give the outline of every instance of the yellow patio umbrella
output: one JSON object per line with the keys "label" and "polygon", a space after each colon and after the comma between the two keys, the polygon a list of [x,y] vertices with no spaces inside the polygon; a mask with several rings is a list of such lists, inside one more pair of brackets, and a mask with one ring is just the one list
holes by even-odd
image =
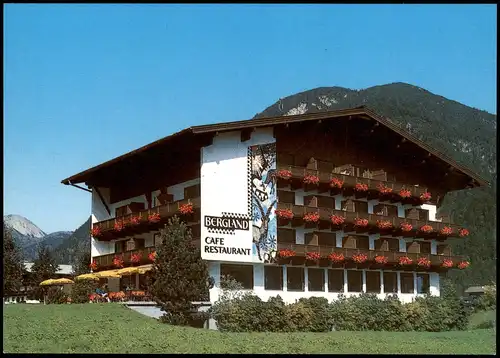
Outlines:
{"label": "yellow patio umbrella", "polygon": [[54,279],[50,279],[42,281],[39,285],[42,286],[46,286],[55,285],[56,280]]}
{"label": "yellow patio umbrella", "polygon": [[148,264],[148,265],[139,266],[138,268],[138,272],[139,274],[143,274],[151,270],[152,270],[152,264]]}
{"label": "yellow patio umbrella", "polygon": [[100,278],[121,278],[121,276],[118,272],[118,270],[110,270],[106,271],[101,271],[94,274]]}
{"label": "yellow patio umbrella", "polygon": [[76,277],[74,278],[77,280],[99,280],[99,278],[96,274],[92,273],[87,273],[89,274],[83,274]]}
{"label": "yellow patio umbrella", "polygon": [[53,284],[56,285],[73,284],[74,284],[74,281],[70,279],[66,278],[62,278],[54,280]]}
{"label": "yellow patio umbrella", "polygon": [[117,270],[119,271],[116,272],[121,275],[131,275],[136,274],[139,272],[139,268],[137,267],[128,267]]}

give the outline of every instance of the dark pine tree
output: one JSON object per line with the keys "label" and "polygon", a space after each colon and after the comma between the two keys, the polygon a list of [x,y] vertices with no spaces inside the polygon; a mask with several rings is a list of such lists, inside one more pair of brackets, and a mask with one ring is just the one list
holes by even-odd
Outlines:
{"label": "dark pine tree", "polygon": [[59,267],[56,263],[56,261],[49,248],[42,244],[38,248],[37,257],[34,261],[31,271],[31,283],[33,287],[36,287],[34,293],[35,298],[41,300],[43,299],[44,292],[44,288],[39,286],[42,281],[54,278],[57,271]]}
{"label": "dark pine tree", "polygon": [[192,242],[191,231],[175,216],[161,232],[162,241],[157,250],[152,272],[154,280],[152,291],[154,299],[165,313],[161,318],[162,322],[177,325],[189,325],[196,314],[196,308],[191,302],[206,299],[208,289],[207,284],[209,282],[208,269],[206,262],[201,259],[200,250]]}
{"label": "dark pine tree", "polygon": [[3,259],[3,292],[7,294],[17,293],[22,285],[24,269],[22,255],[15,243],[11,233],[4,225]]}
{"label": "dark pine tree", "polygon": [[76,276],[88,273],[90,273],[91,254],[87,251],[83,251],[85,252],[81,252],[77,255],[73,264],[73,272]]}

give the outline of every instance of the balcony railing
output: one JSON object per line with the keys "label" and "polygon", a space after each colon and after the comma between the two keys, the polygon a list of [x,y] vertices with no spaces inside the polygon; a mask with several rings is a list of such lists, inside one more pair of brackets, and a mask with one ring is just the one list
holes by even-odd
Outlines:
{"label": "balcony railing", "polygon": [[[424,221],[399,217],[378,215],[358,212],[354,212],[325,208],[311,207],[300,205],[295,205],[284,203],[278,203],[278,209],[285,210],[287,209],[292,211],[294,218],[291,222],[293,226],[301,226],[305,223],[301,220],[306,213],[318,213],[320,218],[320,222],[334,230],[340,229],[332,225],[331,219],[332,215],[343,217],[345,220],[346,230],[354,230],[353,224],[356,218],[364,219],[368,219],[368,225],[365,230],[368,232],[388,232],[388,230],[382,230],[377,228],[377,221],[388,221],[392,224],[394,236],[409,236],[427,238],[436,238],[440,237],[440,233],[443,228],[448,227],[452,229],[452,234],[447,236],[458,237],[461,226],[431,221]],[[403,233],[399,230],[402,223],[409,223],[413,228],[411,232]],[[425,225],[430,225],[433,229],[431,233],[425,234],[417,231]],[[357,230],[363,230],[361,227]],[[442,236],[443,240],[446,237]]]}
{"label": "balcony railing", "polygon": [[399,258],[405,256],[411,259],[415,264],[418,259],[424,257],[430,260],[432,266],[436,267],[441,266],[446,259],[451,260],[456,265],[457,263],[465,260],[466,259],[462,256],[440,255],[417,253],[398,252],[394,251],[372,250],[360,249],[342,248],[329,246],[305,245],[282,243],[278,243],[278,250],[282,250],[286,249],[294,251],[298,257],[304,257],[307,252],[316,252],[320,254],[322,258],[327,258],[327,256],[334,252],[336,253],[343,254],[345,258],[350,258],[352,255],[361,253],[367,255],[367,261],[373,261],[376,256],[384,256],[388,258],[388,264],[395,264],[399,263]]}
{"label": "balcony railing", "polygon": [[[162,205],[152,208],[106,220],[93,224],[93,228],[100,230],[100,235],[95,239],[102,240],[109,240],[155,230],[163,226],[167,220],[175,215],[180,215],[179,209],[182,205],[192,203],[195,214],[182,217],[189,222],[195,222],[199,220],[199,210],[201,206],[201,198],[195,198],[193,199],[186,199]],[[159,214],[159,222],[151,222],[147,219],[153,214]],[[141,218],[138,224],[132,226],[130,219],[133,217]],[[115,224],[123,224],[123,226],[120,230],[116,230]]]}

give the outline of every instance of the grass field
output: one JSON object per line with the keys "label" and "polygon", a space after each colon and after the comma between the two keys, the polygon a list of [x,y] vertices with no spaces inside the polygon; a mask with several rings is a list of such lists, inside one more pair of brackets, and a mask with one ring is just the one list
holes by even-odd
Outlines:
{"label": "grass field", "polygon": [[58,305],[4,305],[4,352],[9,353],[348,353],[453,354],[496,354],[496,335],[494,329],[482,329],[459,332],[430,333],[426,332],[344,332],[318,333],[225,333],[200,329],[168,326],[122,306],[112,304]]}

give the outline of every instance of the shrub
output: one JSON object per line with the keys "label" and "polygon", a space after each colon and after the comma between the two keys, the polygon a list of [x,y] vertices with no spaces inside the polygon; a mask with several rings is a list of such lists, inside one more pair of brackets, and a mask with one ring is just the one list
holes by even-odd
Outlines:
{"label": "shrub", "polygon": [[89,295],[93,293],[97,287],[97,282],[90,280],[76,280],[72,287],[71,296],[71,303],[89,303]]}
{"label": "shrub", "polygon": [[59,286],[54,286],[56,287],[50,287],[47,291],[47,296],[46,303],[49,304],[62,304],[67,303],[67,299],[68,297]]}
{"label": "shrub", "polygon": [[311,309],[313,314],[311,322],[308,331],[313,332],[330,332],[333,324],[333,312],[331,308],[327,299],[322,297],[313,297],[309,298],[301,298],[298,303],[302,303],[307,307]]}
{"label": "shrub", "polygon": [[483,311],[496,309],[496,283],[492,283],[494,284],[483,287],[485,291],[483,295],[479,298],[477,306],[477,310],[483,310]]}
{"label": "shrub", "polygon": [[284,312],[284,316],[288,327],[287,331],[291,332],[296,331],[305,332],[309,330],[314,320],[314,313],[313,309],[303,302],[296,302],[296,303],[285,306]]}

